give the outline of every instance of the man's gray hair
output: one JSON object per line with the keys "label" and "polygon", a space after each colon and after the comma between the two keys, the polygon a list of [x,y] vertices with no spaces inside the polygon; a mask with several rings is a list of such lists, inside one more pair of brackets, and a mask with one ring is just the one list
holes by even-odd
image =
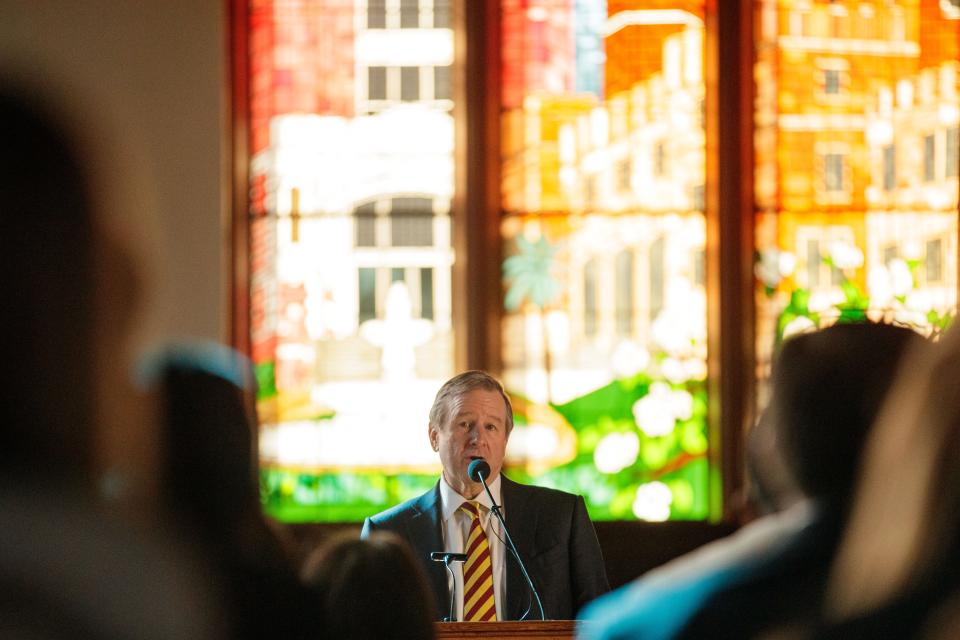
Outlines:
{"label": "man's gray hair", "polygon": [[480,370],[470,370],[457,375],[446,382],[439,390],[429,413],[429,425],[440,429],[449,418],[452,408],[466,394],[476,389],[498,392],[504,400],[506,412],[506,432],[508,436],[513,429],[513,411],[511,402],[503,387],[499,381],[488,373]]}

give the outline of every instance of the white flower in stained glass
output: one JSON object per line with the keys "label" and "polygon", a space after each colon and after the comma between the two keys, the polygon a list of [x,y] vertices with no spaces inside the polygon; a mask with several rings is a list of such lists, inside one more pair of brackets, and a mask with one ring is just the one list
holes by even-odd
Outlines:
{"label": "white flower in stained glass", "polygon": [[653,437],[662,436],[671,432],[675,425],[675,416],[672,403],[672,391],[668,384],[662,383],[653,383],[650,388],[648,394],[636,401],[633,406],[633,414],[638,427],[647,435]]}
{"label": "white flower in stained glass", "polygon": [[669,519],[670,513],[670,508],[673,498],[671,491],[667,485],[658,481],[654,481],[638,486],[632,508],[634,515],[641,520],[654,521],[665,521]]}
{"label": "white flower in stained glass", "polygon": [[530,424],[522,426],[516,426],[511,434],[508,447],[508,456],[517,459],[525,459],[533,461],[540,461],[549,460],[557,455],[560,443],[556,431],[548,426],[541,424]]}
{"label": "white flower in stained glass", "polygon": [[770,249],[765,251],[761,252],[759,260],[755,268],[755,273],[758,279],[767,287],[774,288],[780,283],[783,278],[792,274],[796,265],[796,257],[791,253],[774,249]]}
{"label": "white flower in stained glass", "polygon": [[902,308],[896,310],[894,314],[894,322],[916,327],[925,326],[928,324],[927,318],[925,313],[917,310]]}
{"label": "white flower in stained glass", "polygon": [[671,391],[670,400],[671,409],[675,419],[681,421],[690,419],[693,413],[693,396],[686,390],[680,389]]}
{"label": "white flower in stained glass", "polygon": [[814,330],[816,327],[815,323],[809,318],[805,316],[798,316],[789,322],[784,328],[783,333],[783,337],[786,338],[802,333]]}
{"label": "white flower in stained glass", "polygon": [[760,253],[760,259],[755,266],[755,275],[764,285],[771,288],[775,288],[781,281],[781,276],[777,257],[777,253],[774,249]]}
{"label": "white flower in stained glass", "polygon": [[797,262],[796,256],[793,253],[785,251],[781,251],[779,254],[779,267],[780,273],[783,277],[787,277],[793,274],[795,270]]}
{"label": "white flower in stained glass", "polygon": [[843,270],[860,268],[864,263],[864,256],[862,251],[855,245],[847,241],[836,241],[830,244],[830,256],[834,264],[837,268]]}
{"label": "white flower in stained glass", "polygon": [[650,362],[650,355],[648,351],[640,345],[633,341],[625,340],[619,343],[614,350],[611,359],[611,366],[616,377],[631,377],[646,370]]}
{"label": "white flower in stained glass", "polygon": [[908,265],[903,259],[895,258],[888,263],[888,270],[890,275],[891,287],[894,296],[903,296],[908,294],[914,287],[913,276]]}
{"label": "white flower in stained glass", "polygon": [[688,380],[706,380],[708,372],[706,363],[703,359],[696,357],[684,360],[684,366],[686,370],[686,376]]}
{"label": "white flower in stained glass", "polygon": [[838,289],[833,290],[819,290],[811,293],[808,303],[808,308],[811,313],[820,313],[824,312],[838,304],[844,301],[844,297],[843,292]]}
{"label": "white flower in stained glass", "polygon": [[679,357],[689,356],[698,346],[706,341],[706,298],[702,290],[693,287],[688,279],[681,277],[674,277],[668,283],[666,293],[667,305],[657,316],[651,327],[651,342],[670,356]]}
{"label": "white flower in stained glass", "polygon": [[594,453],[594,463],[598,470],[604,473],[616,473],[633,464],[637,459],[640,445],[638,436],[634,433],[613,433],[602,438],[598,444]]}
{"label": "white flower in stained glass", "polygon": [[878,266],[871,269],[868,275],[867,284],[872,306],[881,308],[890,305],[894,297],[894,293],[892,284],[890,271],[884,266]]}
{"label": "white flower in stained glass", "polygon": [[925,314],[932,310],[934,306],[932,297],[929,291],[917,290],[909,293],[906,298],[905,304],[908,309]]}
{"label": "white flower in stained glass", "polygon": [[684,314],[675,309],[664,309],[658,316],[651,328],[652,341],[668,354],[677,354],[682,353],[689,348],[691,342],[688,331],[684,329],[689,320]]}
{"label": "white flower in stained glass", "polygon": [[660,371],[665,378],[672,383],[677,384],[684,383],[687,379],[687,370],[682,361],[676,358],[668,357],[663,360],[660,364]]}

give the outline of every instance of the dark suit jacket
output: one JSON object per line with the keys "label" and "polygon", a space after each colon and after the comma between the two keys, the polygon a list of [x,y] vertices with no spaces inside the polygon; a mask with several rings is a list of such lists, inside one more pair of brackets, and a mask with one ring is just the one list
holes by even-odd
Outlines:
{"label": "dark suit jacket", "polygon": [[[507,529],[539,593],[547,619],[572,619],[584,604],[609,590],[601,550],[582,497],[556,490],[519,484],[501,475],[501,493]],[[422,564],[435,595],[437,620],[443,619],[450,611],[447,573],[442,563],[431,561],[430,552],[443,550],[439,481],[432,490],[421,496],[366,519],[361,536],[366,537],[375,530],[392,531],[407,540]],[[539,612],[517,563],[508,550],[505,555],[507,580],[505,620],[517,620],[530,603],[529,619],[537,619]]]}

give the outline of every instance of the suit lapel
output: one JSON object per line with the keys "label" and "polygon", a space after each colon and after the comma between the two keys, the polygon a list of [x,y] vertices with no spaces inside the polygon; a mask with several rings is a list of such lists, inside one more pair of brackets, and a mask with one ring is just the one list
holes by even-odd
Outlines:
{"label": "suit lapel", "polygon": [[[528,571],[531,571],[530,561],[535,551],[534,545],[537,522],[537,513],[528,503],[529,493],[524,486],[514,482],[501,475],[501,499],[503,503],[505,520],[512,539]],[[505,553],[507,585],[507,620],[518,620],[530,603],[532,615],[539,615],[536,606],[532,601],[532,595],[520,569],[508,548]],[[539,591],[542,587],[536,581],[536,577],[530,574]]]}
{"label": "suit lapel", "polygon": [[449,614],[449,599],[447,573],[442,563],[434,562],[430,559],[431,552],[443,550],[443,544],[440,514],[439,481],[433,489],[422,496],[416,503],[417,513],[412,516],[408,522],[408,539],[412,544],[414,553],[422,562],[430,584],[436,597],[437,610],[441,618]]}

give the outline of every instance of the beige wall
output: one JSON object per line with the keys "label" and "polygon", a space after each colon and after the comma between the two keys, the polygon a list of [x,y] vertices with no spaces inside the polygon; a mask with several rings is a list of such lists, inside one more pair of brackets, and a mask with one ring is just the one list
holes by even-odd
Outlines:
{"label": "beige wall", "polygon": [[139,244],[147,267],[149,296],[144,307],[142,342],[188,336],[225,340],[227,336],[226,240],[228,200],[225,131],[228,102],[226,1],[207,0],[0,0],[0,71],[14,71],[40,81],[46,91],[63,96],[59,105],[80,120],[84,129],[107,147],[102,196],[111,202],[112,216],[129,227],[123,233]]}

